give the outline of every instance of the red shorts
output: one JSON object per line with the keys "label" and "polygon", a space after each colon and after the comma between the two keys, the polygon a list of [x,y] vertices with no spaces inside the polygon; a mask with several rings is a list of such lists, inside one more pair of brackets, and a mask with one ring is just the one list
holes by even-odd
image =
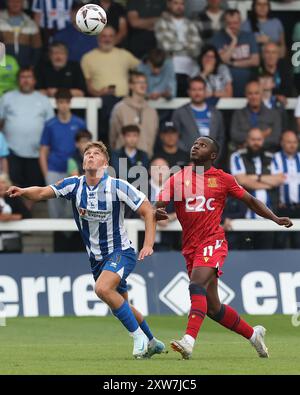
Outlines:
{"label": "red shorts", "polygon": [[221,269],[227,256],[228,252],[228,245],[226,239],[220,240],[210,240],[196,247],[194,251],[190,253],[182,253],[186,261],[187,269],[189,278],[193,269],[197,267],[211,267],[217,269],[217,276],[220,277],[223,273]]}

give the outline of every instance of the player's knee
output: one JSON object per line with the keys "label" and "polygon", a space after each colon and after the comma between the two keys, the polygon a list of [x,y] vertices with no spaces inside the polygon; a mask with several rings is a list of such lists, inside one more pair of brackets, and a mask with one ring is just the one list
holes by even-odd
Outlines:
{"label": "player's knee", "polygon": [[95,288],[95,292],[99,298],[105,301],[108,297],[110,293],[111,290],[104,284],[98,284]]}
{"label": "player's knee", "polygon": [[201,295],[206,296],[206,287],[203,285],[199,283],[190,282],[189,289],[190,295]]}
{"label": "player's knee", "polygon": [[213,319],[219,315],[221,308],[221,304],[211,304],[213,305],[208,304],[207,309],[207,316],[208,316]]}

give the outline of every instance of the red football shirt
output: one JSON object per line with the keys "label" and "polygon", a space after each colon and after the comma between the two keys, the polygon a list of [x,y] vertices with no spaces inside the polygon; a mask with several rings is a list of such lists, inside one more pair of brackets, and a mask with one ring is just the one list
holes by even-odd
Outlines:
{"label": "red football shirt", "polygon": [[170,200],[174,200],[175,210],[183,231],[183,253],[190,253],[198,246],[211,239],[216,240],[225,238],[224,230],[220,225],[222,215],[228,194],[236,198],[241,199],[246,191],[237,182],[233,176],[221,170],[212,167],[207,171],[200,175],[193,171],[191,166],[180,171],[169,178],[166,183],[157,200],[168,203]]}

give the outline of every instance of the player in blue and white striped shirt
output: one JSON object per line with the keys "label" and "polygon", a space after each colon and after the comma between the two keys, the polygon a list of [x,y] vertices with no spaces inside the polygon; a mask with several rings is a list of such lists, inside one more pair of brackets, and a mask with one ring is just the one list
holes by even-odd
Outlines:
{"label": "player in blue and white striped shirt", "polygon": [[92,271],[95,281],[95,292],[102,300],[108,304],[114,314],[132,335],[134,340],[133,356],[137,358],[150,357],[156,353],[161,354],[165,349],[165,345],[154,337],[142,315],[134,307],[129,305],[126,279],[136,266],[136,254],[127,235],[124,225],[124,208],[126,204],[139,213],[145,220],[145,236],[144,245],[137,258],[141,260],[153,253],[153,246],[155,238],[155,222],[153,208],[144,194],[125,181],[110,177],[106,171],[109,159],[106,147],[102,142],[88,143],[84,153],[83,166],[86,176],[66,178],[52,186],[21,188],[13,186],[7,192],[8,196],[13,197],[22,196],[28,199],[37,201],[58,197],[67,199],[71,201],[75,220],[89,256]]}

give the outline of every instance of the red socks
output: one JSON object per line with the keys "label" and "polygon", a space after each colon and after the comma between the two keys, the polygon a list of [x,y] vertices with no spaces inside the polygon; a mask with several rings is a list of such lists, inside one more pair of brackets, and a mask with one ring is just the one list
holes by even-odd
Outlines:
{"label": "red socks", "polygon": [[250,339],[253,334],[254,330],[253,329],[247,322],[242,319],[234,309],[227,305],[223,304],[220,311],[216,316],[212,317],[209,318],[211,318],[219,323],[225,327],[239,334],[248,339]]}
{"label": "red socks", "polygon": [[188,323],[186,331],[186,334],[192,336],[195,340],[197,336],[203,321],[205,317],[207,312],[207,308],[206,291],[205,289],[193,283],[191,283],[189,287],[190,292],[191,304],[191,308],[190,313],[188,319]]}

